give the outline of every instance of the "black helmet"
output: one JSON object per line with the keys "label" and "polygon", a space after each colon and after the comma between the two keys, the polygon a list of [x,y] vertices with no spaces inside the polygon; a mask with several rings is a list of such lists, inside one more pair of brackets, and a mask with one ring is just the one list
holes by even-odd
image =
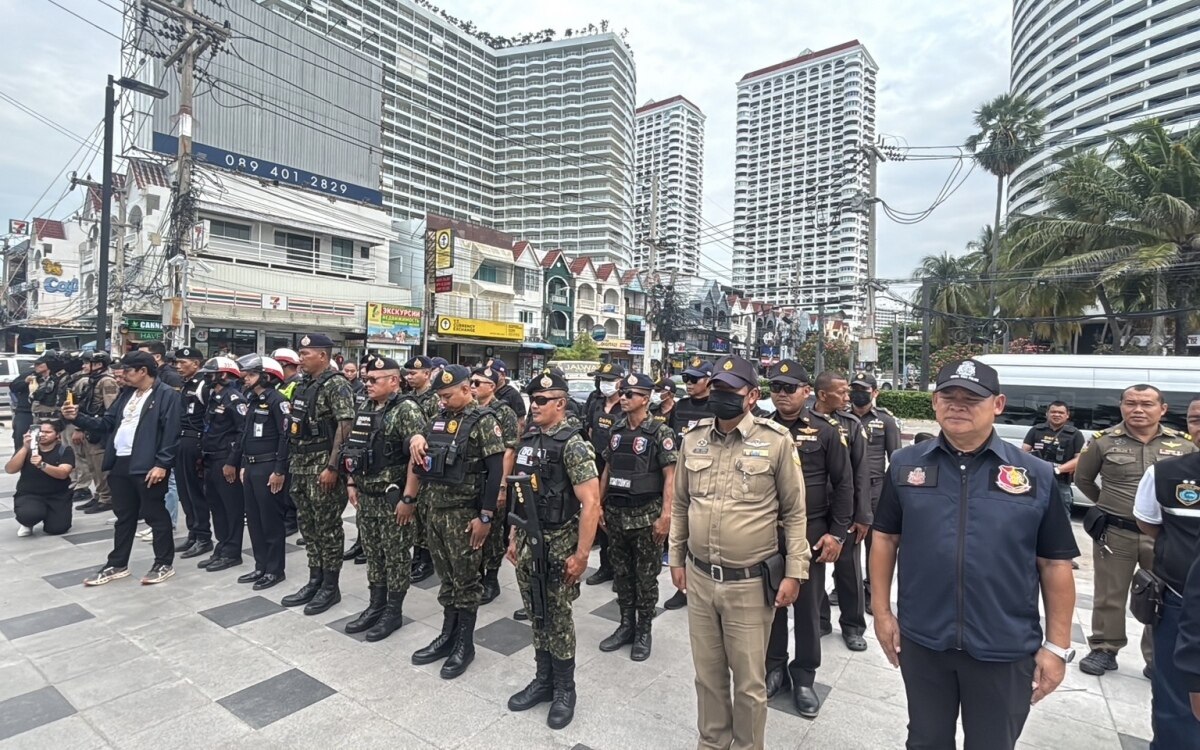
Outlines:
{"label": "black helmet", "polygon": [[95,364],[99,363],[104,367],[110,367],[112,360],[111,355],[106,351],[95,351],[89,352],[85,356],[85,361],[89,361]]}
{"label": "black helmet", "polygon": [[262,356],[257,353],[250,353],[237,358],[237,364],[243,373],[261,372],[263,364]]}

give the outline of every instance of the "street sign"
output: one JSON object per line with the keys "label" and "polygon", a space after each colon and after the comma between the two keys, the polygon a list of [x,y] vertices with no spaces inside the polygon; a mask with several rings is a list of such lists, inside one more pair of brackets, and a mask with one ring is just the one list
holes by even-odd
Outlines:
{"label": "street sign", "polygon": [[265,310],[279,310],[286,311],[288,307],[287,297],[282,295],[268,294],[261,294],[261,308]]}
{"label": "street sign", "polygon": [[25,236],[29,236],[29,222],[25,220],[14,219],[10,219],[9,224],[9,234]]}
{"label": "street sign", "polygon": [[435,293],[448,293],[452,291],[453,281],[453,275],[447,275],[445,276],[439,276],[435,277]]}

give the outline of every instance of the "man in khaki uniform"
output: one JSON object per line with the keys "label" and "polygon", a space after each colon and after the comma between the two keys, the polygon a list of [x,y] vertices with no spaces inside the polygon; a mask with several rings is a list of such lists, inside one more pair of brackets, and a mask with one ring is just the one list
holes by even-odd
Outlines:
{"label": "man in khaki uniform", "polygon": [[[1079,457],[1075,472],[1075,483],[1083,493],[1097,505],[1085,518],[1084,524],[1097,539],[1092,545],[1095,571],[1092,634],[1089,638],[1090,653],[1080,661],[1080,670],[1088,674],[1099,675],[1117,668],[1116,653],[1126,645],[1126,606],[1136,566],[1151,570],[1153,561],[1153,538],[1141,533],[1133,516],[1134,499],[1138,485],[1147,468],[1164,459],[1189,454],[1197,450],[1187,434],[1160,424],[1168,408],[1161,391],[1152,385],[1138,384],[1124,390],[1120,406],[1123,422],[1104,431],[1096,432]],[[1149,675],[1153,662],[1153,641],[1150,627],[1145,627],[1140,645],[1146,664],[1144,674]]]}
{"label": "man in khaki uniform", "polygon": [[[758,378],[751,364],[739,357],[723,357],[715,364],[709,405],[714,416],[684,431],[675,481],[669,544],[669,562],[674,586],[689,593],[689,630],[696,677],[700,750],[747,750],[764,747],[767,704],[765,665],[768,639],[776,608],[790,606],[797,598],[801,581],[807,578],[811,552],[807,541],[804,485],[793,441],[785,426],[749,414],[759,398]],[[768,601],[763,575],[779,589]],[[787,556],[779,555],[781,531]]]}

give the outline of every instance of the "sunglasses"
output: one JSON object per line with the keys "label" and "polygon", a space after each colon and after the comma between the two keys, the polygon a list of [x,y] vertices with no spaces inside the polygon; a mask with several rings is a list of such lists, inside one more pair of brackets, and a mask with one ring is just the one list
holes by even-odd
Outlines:
{"label": "sunglasses", "polygon": [[487,385],[493,385],[492,381],[488,380],[473,380],[469,382],[471,387],[479,387]]}
{"label": "sunglasses", "polygon": [[544,406],[552,402],[564,399],[564,396],[555,397],[551,397],[536,395],[530,398],[531,402],[539,406]]}
{"label": "sunglasses", "polygon": [[686,375],[681,378],[685,384],[696,384],[702,379],[694,376],[688,376]]}
{"label": "sunglasses", "polygon": [[380,382],[392,377],[399,377],[394,375],[387,375],[383,376],[368,376],[363,378],[364,383],[368,384],[372,384]]}
{"label": "sunglasses", "polygon": [[790,395],[796,393],[800,386],[796,384],[770,383],[769,388],[771,393],[782,393]]}
{"label": "sunglasses", "polygon": [[648,395],[637,391],[629,390],[624,390],[619,393],[620,398],[632,398],[635,396],[645,396]]}

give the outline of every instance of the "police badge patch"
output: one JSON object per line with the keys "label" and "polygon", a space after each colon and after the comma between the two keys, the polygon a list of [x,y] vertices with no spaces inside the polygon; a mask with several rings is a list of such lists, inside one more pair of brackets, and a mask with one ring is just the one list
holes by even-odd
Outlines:
{"label": "police badge patch", "polygon": [[1186,481],[1177,485],[1175,493],[1176,499],[1182,504],[1189,507],[1200,501],[1200,489],[1195,482],[1188,482]]}
{"label": "police badge patch", "polygon": [[458,420],[451,420],[446,427],[446,432],[450,434],[456,434],[458,427]]}
{"label": "police badge patch", "polygon": [[290,412],[290,404],[286,401],[280,403],[279,407],[281,412],[285,415],[288,415]]}
{"label": "police badge patch", "polygon": [[633,449],[634,453],[639,455],[645,453],[648,447],[648,440],[644,437],[636,437],[633,443]]}
{"label": "police badge patch", "polygon": [[926,482],[926,474],[924,469],[920,467],[917,467],[910,470],[906,479],[906,484],[913,486],[923,486]]}
{"label": "police badge patch", "polygon": [[617,450],[620,443],[621,437],[620,435],[612,435],[610,439],[610,450]]}
{"label": "police badge patch", "polygon": [[667,451],[671,451],[674,450],[674,442],[672,438],[664,438],[662,444],[663,448]]}
{"label": "police badge patch", "polygon": [[248,407],[245,402],[241,402],[236,405],[236,408],[239,414],[244,417],[248,411]]}
{"label": "police badge patch", "polygon": [[999,467],[996,483],[1001,490],[1011,494],[1025,494],[1030,492],[1033,488],[1028,477],[1027,469],[1010,465],[1003,465]]}

